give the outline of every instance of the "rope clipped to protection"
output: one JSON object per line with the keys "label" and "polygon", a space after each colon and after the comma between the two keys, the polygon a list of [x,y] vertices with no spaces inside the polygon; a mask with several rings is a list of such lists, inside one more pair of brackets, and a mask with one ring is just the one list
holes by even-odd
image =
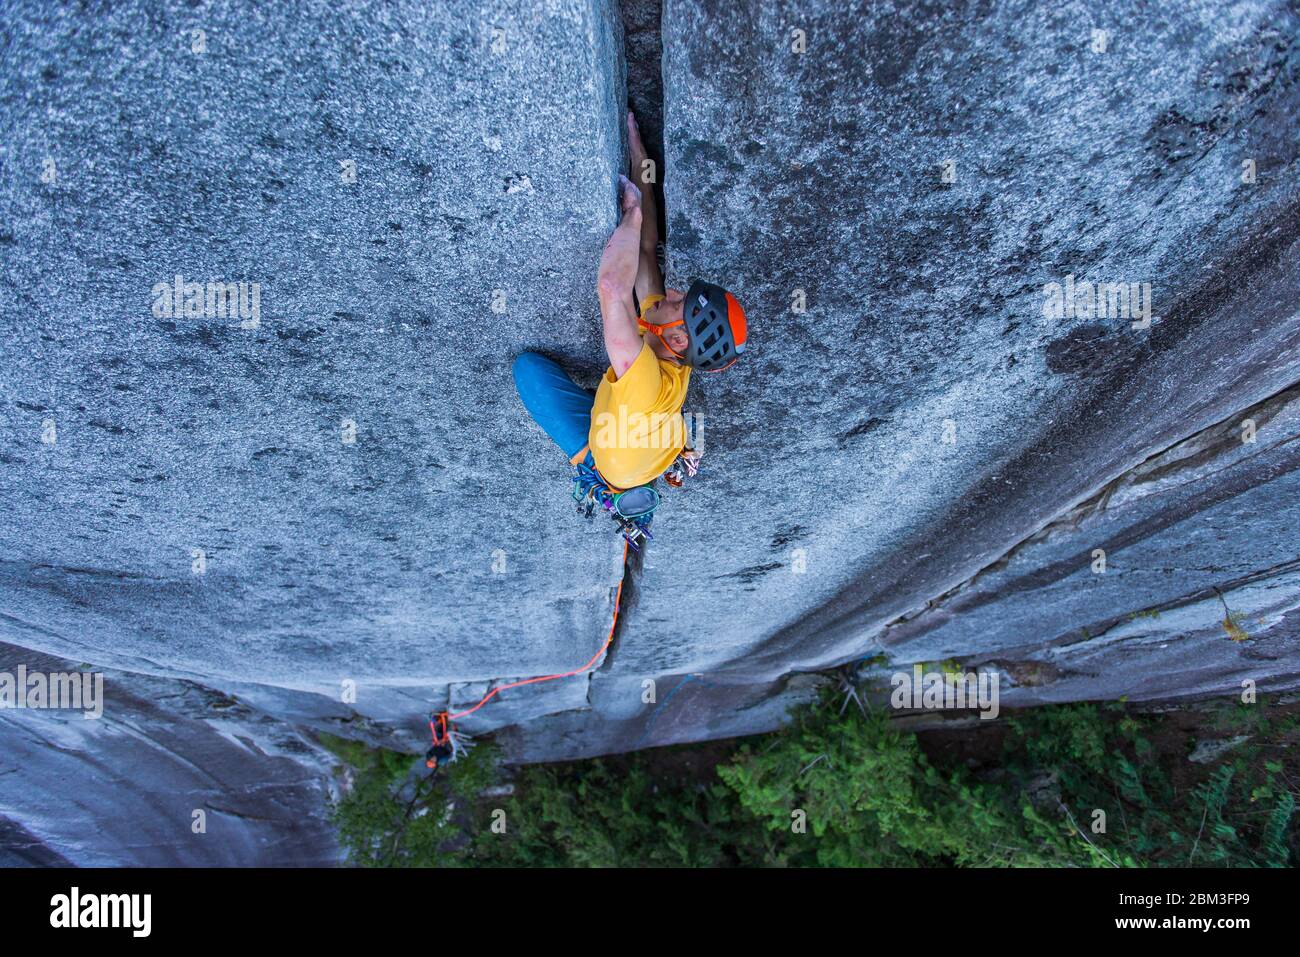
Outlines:
{"label": "rope clipped to protection", "polygon": [[426,766],[431,772],[431,777],[442,766],[450,764],[469,751],[472,740],[470,736],[456,730],[450,726],[447,711],[430,713],[430,727],[432,735],[432,745],[426,753]]}
{"label": "rope clipped to protection", "polygon": [[[615,596],[612,620],[606,639],[589,661],[581,667],[567,672],[534,677],[497,686],[489,690],[480,701],[470,708],[453,713],[446,710],[430,714],[430,724],[432,743],[426,754],[426,766],[434,775],[440,767],[453,763],[469,750],[471,737],[455,729],[453,722],[476,712],[500,692],[524,686],[578,675],[587,672],[596,665],[612,643],[617,625],[624,580],[620,580]],[[626,565],[629,544],[625,543],[623,560]]]}

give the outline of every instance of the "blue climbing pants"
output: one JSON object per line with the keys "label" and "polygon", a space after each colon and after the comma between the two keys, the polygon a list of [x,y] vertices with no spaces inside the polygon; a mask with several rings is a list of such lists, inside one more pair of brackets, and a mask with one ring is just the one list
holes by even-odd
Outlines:
{"label": "blue climbing pants", "polygon": [[[556,362],[537,353],[523,352],[513,363],[512,372],[519,396],[532,417],[570,460],[587,445],[595,394],[577,385]],[[594,460],[589,451],[584,462],[594,469]]]}

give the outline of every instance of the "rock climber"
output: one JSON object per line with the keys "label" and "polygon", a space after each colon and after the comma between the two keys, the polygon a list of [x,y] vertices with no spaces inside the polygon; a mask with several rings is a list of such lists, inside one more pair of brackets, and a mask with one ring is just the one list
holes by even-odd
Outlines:
{"label": "rock climber", "polygon": [[[720,371],[731,366],[744,351],[747,335],[745,313],[734,296],[718,285],[695,279],[686,291],[666,289],[657,258],[658,221],[653,182],[643,194],[627,176],[620,176],[621,221],[605,246],[596,283],[609,364],[594,394],[573,382],[556,362],[532,351],[521,354],[513,365],[514,380],[523,404],[579,471],[622,502],[615,510],[621,515],[659,502],[652,483],[666,472],[679,477],[681,464],[693,475],[700,456],[689,447],[682,410],[692,370]],[[646,152],[633,113],[627,115],[630,169],[634,176],[645,168]]]}

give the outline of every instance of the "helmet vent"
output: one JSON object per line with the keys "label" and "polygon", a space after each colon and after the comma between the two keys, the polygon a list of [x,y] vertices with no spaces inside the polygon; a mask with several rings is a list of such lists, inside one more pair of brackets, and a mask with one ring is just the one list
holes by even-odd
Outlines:
{"label": "helmet vent", "polygon": [[707,371],[716,371],[731,365],[743,350],[740,340],[745,336],[745,317],[734,297],[721,287],[696,279],[692,283],[687,295],[684,316],[685,330],[690,341],[685,362]]}

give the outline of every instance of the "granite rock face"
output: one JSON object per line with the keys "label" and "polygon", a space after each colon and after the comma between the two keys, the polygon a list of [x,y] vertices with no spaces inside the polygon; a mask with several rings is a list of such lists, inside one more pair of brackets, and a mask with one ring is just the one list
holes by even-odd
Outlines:
{"label": "granite rock face", "polygon": [[[522,674],[561,666],[601,631],[616,549],[569,520],[547,472],[563,479],[563,458],[521,417],[508,362],[524,346],[549,350],[595,367],[600,357],[593,286],[596,259],[615,217],[613,181],[622,158],[616,27],[605,12],[577,2],[539,13],[463,5],[451,15],[414,2],[402,8],[296,11],[121,13],[82,31],[79,17],[32,3],[9,13],[6,189],[4,496],[11,510],[1,538],[8,615],[54,634],[51,651],[111,665],[152,662],[189,673],[336,694],[339,680],[423,683],[494,678],[505,636],[522,616],[531,626],[508,650]],[[179,274],[187,284],[247,283],[248,316],[174,314],[169,293]],[[203,29],[205,50],[191,53],[190,30]],[[48,158],[57,177],[40,182]]]}
{"label": "granite rock face", "polygon": [[[668,490],[647,558],[627,577],[616,642],[592,675],[505,692],[464,724],[471,732],[498,730],[515,759],[543,760],[765,730],[818,685],[817,671],[868,658],[876,669],[949,658],[1002,673],[1009,704],[1111,697],[1158,698],[1297,686],[1296,458],[1300,264],[1298,13],[1285,2],[900,4],[665,2],[657,37],[653,2],[461,3],[437,11],[417,3],[285,8],[128,5],[109,14],[21,1],[0,13],[0,501],[0,633],[9,663],[62,661],[109,670],[104,722],[5,712],[0,734],[19,774],[0,774],[0,839],[13,861],[290,863],[277,821],[307,820],[299,860],[330,860],[335,851],[314,807],[329,787],[314,728],[416,751],[428,709],[471,704],[498,681],[576,668],[602,645],[624,566],[611,530],[573,517],[562,458],[516,401],[508,363],[523,348],[552,353],[588,385],[604,367],[593,286],[599,253],[615,219],[627,88],[654,142],[660,88],[670,284],[704,275],[733,289],[748,309],[752,334],[746,359],[722,376],[695,376],[687,409],[704,416],[704,469],[683,492]],[[154,809],[147,841],[122,831],[99,847],[73,839],[99,805],[61,808],[38,774],[80,778],[121,821]],[[246,284],[244,313],[183,308],[186,282]],[[193,807],[228,806],[226,851],[187,837]],[[274,809],[248,793],[259,774],[279,783]],[[95,762],[102,748],[135,773],[109,778]],[[1100,297],[1098,284],[1124,284],[1128,302]],[[188,771],[161,753],[207,756]],[[182,309],[165,308],[180,274]]]}
{"label": "granite rock face", "polygon": [[[330,794],[337,794],[330,753],[285,721],[193,682],[110,671],[102,678],[106,692],[102,713],[19,708],[0,710],[0,738],[4,743],[0,781],[0,866],[165,866],[330,865],[338,860],[336,838],[327,816]],[[77,673],[79,664],[0,643],[0,669],[15,675],[20,667],[49,674]]]}
{"label": "granite rock face", "polygon": [[[1021,655],[1093,634],[1107,622],[1263,577],[1294,559],[1294,493],[1285,480],[1295,425],[1281,413],[1260,425],[1256,442],[1231,448],[1246,410],[1300,381],[1296,158],[1300,62],[1295,11],[1284,3],[1189,4],[1156,13],[1120,4],[1082,6],[1031,4],[882,5],[669,3],[664,12],[667,179],[672,282],[703,275],[732,286],[749,310],[753,341],[746,359],[723,377],[702,377],[691,402],[707,418],[705,469],[691,493],[673,501],[618,662],[751,682],[884,653],[894,662]],[[1228,641],[1217,600],[1172,630],[1166,666],[1128,659],[1119,640],[1058,692],[1043,686],[1027,698],[1232,692],[1242,669],[1294,682],[1295,623],[1279,611],[1250,643]],[[1159,519],[1131,510],[1095,528],[1075,528],[1064,553],[1018,546],[1166,450],[1210,430],[1214,468],[1166,485],[1145,504]],[[975,616],[936,601],[1012,554],[1039,575],[993,580]],[[1082,283],[1139,283],[1128,314],[1098,315]],[[1204,631],[1219,636],[1196,676],[1182,674],[1182,646]],[[725,503],[741,503],[721,535],[699,535],[693,526]],[[1061,315],[1045,292],[1073,287],[1078,307]],[[1090,574],[1092,548],[1110,550],[1110,578]],[[672,622],[709,621],[704,640]],[[1206,487],[1224,501],[1212,516]]]}
{"label": "granite rock face", "polygon": [[[593,281],[600,252],[617,214],[615,183],[623,162],[621,27],[615,9],[577,1],[534,4],[217,5],[129,4],[102,15],[41,2],[5,4],[0,24],[3,49],[0,360],[0,638],[18,646],[118,671],[204,682],[278,716],[331,725],[356,713],[397,723],[404,747],[419,746],[424,713],[494,678],[568,669],[606,634],[622,553],[609,535],[572,519],[564,458],[522,412],[510,376],[510,360],[524,348],[547,350],[592,379],[603,361]],[[207,298],[209,283],[236,284],[228,309],[224,289]],[[185,283],[203,284],[187,314]]]}

